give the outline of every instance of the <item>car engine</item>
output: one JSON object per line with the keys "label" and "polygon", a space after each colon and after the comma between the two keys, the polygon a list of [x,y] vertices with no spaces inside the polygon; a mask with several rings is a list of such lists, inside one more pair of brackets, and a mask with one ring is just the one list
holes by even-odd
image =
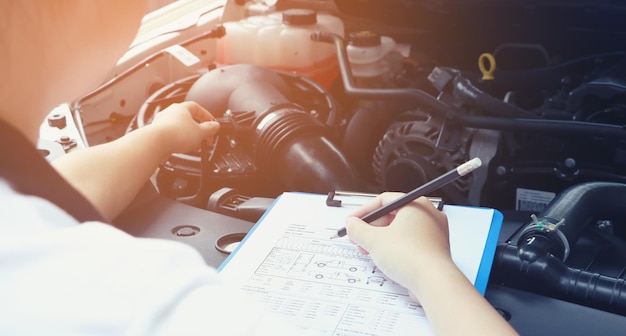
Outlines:
{"label": "car engine", "polygon": [[[213,113],[222,126],[217,141],[194,152],[173,154],[153,175],[153,186],[116,224],[133,234],[189,241],[207,226],[221,226],[220,233],[247,230],[283,190],[323,193],[340,190],[367,193],[410,190],[477,156],[486,167],[432,194],[451,204],[491,207],[502,211],[505,218],[486,296],[523,334],[567,334],[610,333],[626,326],[626,213],[621,208],[626,201],[626,51],[622,46],[626,27],[620,17],[625,7],[588,2],[398,1],[302,0],[298,1],[227,1],[224,7],[204,5],[185,17],[193,23],[165,26],[159,34],[136,41],[106,83],[51,114],[41,132],[51,140],[41,146],[61,146],[64,152],[109,141],[150,123],[154,116],[172,103],[194,100]],[[206,242],[192,241],[204,253],[217,253]],[[219,217],[204,218],[206,213],[218,213]],[[172,9],[186,9],[184,2]],[[68,126],[56,123],[67,118]],[[207,256],[210,264],[220,260]],[[580,322],[570,319],[580,313]]]}

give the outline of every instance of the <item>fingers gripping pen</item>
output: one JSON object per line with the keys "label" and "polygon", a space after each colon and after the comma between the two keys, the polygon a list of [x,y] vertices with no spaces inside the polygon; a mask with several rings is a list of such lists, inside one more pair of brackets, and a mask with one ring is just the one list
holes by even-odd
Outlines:
{"label": "fingers gripping pen", "polygon": [[[375,220],[382,217],[422,196],[425,196],[429,193],[441,188],[459,178],[468,174],[481,166],[483,162],[478,158],[474,158],[456,168],[407,193],[407,194],[384,206],[373,211],[361,218],[365,222],[370,223]],[[330,238],[332,239],[345,236],[347,233],[345,226]]]}

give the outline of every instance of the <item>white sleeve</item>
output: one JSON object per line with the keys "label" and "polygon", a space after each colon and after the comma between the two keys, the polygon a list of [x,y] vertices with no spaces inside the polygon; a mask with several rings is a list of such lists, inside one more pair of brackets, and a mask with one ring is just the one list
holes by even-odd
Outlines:
{"label": "white sleeve", "polygon": [[240,291],[222,284],[215,270],[207,266],[199,253],[191,247],[180,242],[133,237],[107,224],[97,223],[78,224],[52,204],[40,199],[12,194],[10,198],[0,197],[3,214],[0,233],[0,334],[5,335],[194,335],[303,335],[301,331],[263,309]]}

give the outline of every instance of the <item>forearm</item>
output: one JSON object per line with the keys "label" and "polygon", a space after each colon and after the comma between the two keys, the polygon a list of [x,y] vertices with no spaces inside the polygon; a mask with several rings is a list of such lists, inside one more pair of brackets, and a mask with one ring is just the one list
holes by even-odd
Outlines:
{"label": "forearm", "polygon": [[130,203],[140,189],[149,179],[158,165],[166,159],[171,152],[166,135],[162,128],[148,126],[132,132],[112,142],[69,153],[53,162],[53,166],[80,192],[97,208],[106,219],[112,220]]}
{"label": "forearm", "polygon": [[[404,287],[421,303],[436,335],[516,335],[515,331],[481,295],[468,280],[451,259],[447,218],[444,213],[437,210],[427,198],[420,198],[397,211],[369,224],[356,217],[347,217],[346,226],[350,239],[363,250],[370,254],[377,265],[385,274]],[[354,213],[355,216],[361,216],[394,201],[400,195],[393,193],[383,193]]]}
{"label": "forearm", "polygon": [[514,330],[473,286],[458,268],[452,264],[444,262],[433,265],[433,271],[416,275],[417,280],[410,286],[419,299],[425,310],[430,323],[437,335],[517,335]]}

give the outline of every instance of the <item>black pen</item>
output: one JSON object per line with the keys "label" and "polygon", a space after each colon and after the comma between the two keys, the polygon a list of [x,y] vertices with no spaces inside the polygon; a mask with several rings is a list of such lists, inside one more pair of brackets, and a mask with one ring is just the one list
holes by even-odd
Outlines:
{"label": "black pen", "polygon": [[[482,162],[479,158],[474,158],[458,167],[411,191],[403,196],[384,206],[373,211],[361,218],[365,222],[370,223],[409,203],[418,198],[436,190],[461,177],[466,175],[481,166]],[[347,232],[345,227],[336,232],[331,238],[332,239],[345,236]]]}

